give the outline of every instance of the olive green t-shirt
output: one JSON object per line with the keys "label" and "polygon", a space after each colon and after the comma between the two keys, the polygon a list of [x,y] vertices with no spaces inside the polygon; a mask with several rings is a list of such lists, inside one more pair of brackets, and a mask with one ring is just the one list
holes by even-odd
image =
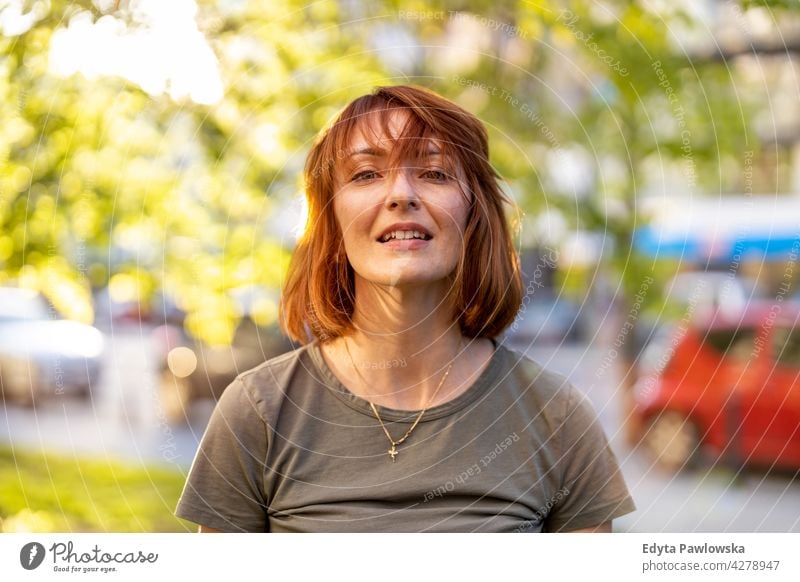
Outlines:
{"label": "olive green t-shirt", "polygon": [[[451,401],[428,409],[392,461],[387,437],[367,402],[344,387],[325,363],[317,341],[270,360],[238,376],[220,397],[199,447],[176,510],[177,516],[225,532],[519,532],[566,531],[594,526],[636,510],[615,458],[589,401],[562,377],[544,370],[531,359],[494,341],[495,353],[474,384]],[[376,406],[393,440],[399,440],[419,413]],[[401,361],[392,361],[382,371],[388,373]]]}

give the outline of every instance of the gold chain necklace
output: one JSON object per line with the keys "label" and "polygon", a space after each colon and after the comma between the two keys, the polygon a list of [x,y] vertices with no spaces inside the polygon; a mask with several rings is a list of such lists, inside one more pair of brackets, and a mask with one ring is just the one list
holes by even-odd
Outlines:
{"label": "gold chain necklace", "polygon": [[[384,432],[393,446],[387,451],[394,463],[398,453],[397,446],[404,442],[417,425],[447,378],[453,365],[452,359],[443,377],[425,408],[421,411],[412,425],[400,439],[396,441],[392,438],[381,418],[374,404],[370,401],[369,403],[373,412],[381,425]],[[368,384],[357,368],[351,354],[348,346],[346,340],[343,340],[351,363],[364,384]]]}

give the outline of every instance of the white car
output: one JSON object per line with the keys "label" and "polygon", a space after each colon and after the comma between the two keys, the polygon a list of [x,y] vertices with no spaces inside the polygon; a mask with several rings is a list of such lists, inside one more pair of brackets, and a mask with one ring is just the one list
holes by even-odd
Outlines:
{"label": "white car", "polygon": [[94,327],[62,318],[40,293],[32,290],[0,286],[0,388],[5,399],[31,405],[42,400],[65,395],[88,396],[97,382],[101,369],[104,340],[102,333]]}

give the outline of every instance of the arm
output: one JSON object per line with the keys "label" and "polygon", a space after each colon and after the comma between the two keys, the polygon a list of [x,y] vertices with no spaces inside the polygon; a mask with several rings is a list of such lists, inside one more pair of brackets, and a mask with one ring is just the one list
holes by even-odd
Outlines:
{"label": "arm", "polygon": [[219,530],[208,527],[201,525],[200,525],[198,529],[198,533],[224,533]]}
{"label": "arm", "polygon": [[200,531],[242,532],[264,532],[268,530],[263,477],[268,445],[267,428],[260,409],[260,400],[239,378],[226,388],[216,405],[198,449],[175,512],[177,516],[201,526]]}
{"label": "arm", "polygon": [[584,528],[561,533],[612,533],[612,521],[608,521],[593,527]]}
{"label": "arm", "polygon": [[559,427],[561,464],[562,470],[558,492],[562,493],[552,509],[547,516],[547,530],[557,532],[611,532],[613,519],[634,511],[636,507],[624,481],[616,456],[610,446],[596,414],[587,397],[570,386],[571,391],[564,420]]}

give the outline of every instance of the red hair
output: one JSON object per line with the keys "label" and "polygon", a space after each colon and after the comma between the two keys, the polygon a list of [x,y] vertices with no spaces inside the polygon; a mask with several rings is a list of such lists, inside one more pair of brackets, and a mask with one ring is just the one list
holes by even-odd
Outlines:
{"label": "red hair", "polygon": [[345,255],[341,229],[334,214],[332,201],[335,190],[337,165],[343,158],[354,133],[363,127],[372,113],[378,114],[385,135],[390,135],[388,128],[390,115],[400,109],[409,114],[401,134],[395,138],[392,158],[404,159],[416,157],[431,139],[436,139],[444,158],[458,174],[461,187],[471,199],[464,236],[463,255],[455,271],[448,301],[454,310],[462,335],[473,338],[497,336],[512,323],[520,307],[523,292],[518,255],[515,251],[504,207],[515,205],[500,189],[499,177],[489,161],[488,134],[479,119],[456,104],[425,88],[402,85],[376,88],[373,93],[359,97],[346,106],[331,125],[321,131],[307,157],[304,174],[308,213],[306,228],[292,256],[280,303],[280,324],[287,337],[304,344],[316,338],[323,342],[353,332],[352,317],[355,299],[354,273]]}

